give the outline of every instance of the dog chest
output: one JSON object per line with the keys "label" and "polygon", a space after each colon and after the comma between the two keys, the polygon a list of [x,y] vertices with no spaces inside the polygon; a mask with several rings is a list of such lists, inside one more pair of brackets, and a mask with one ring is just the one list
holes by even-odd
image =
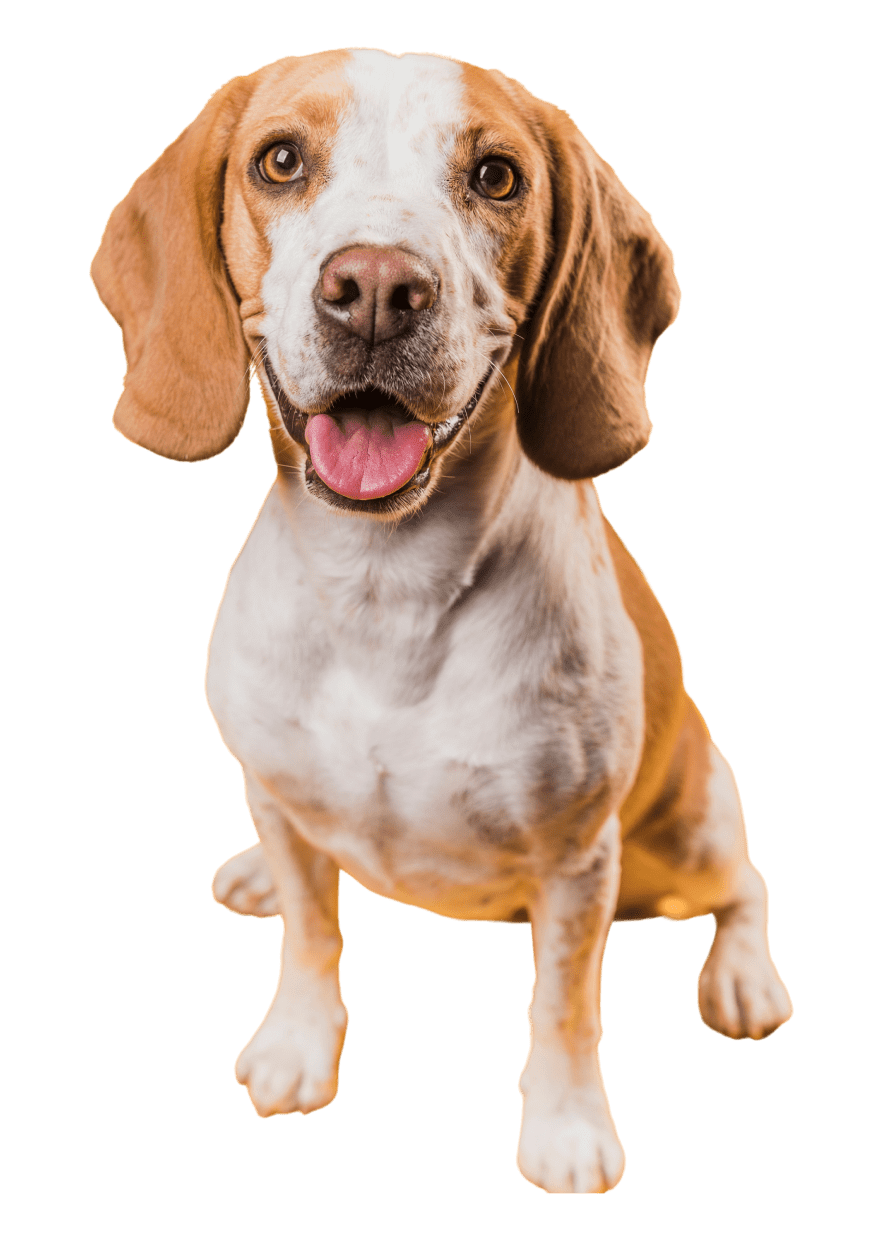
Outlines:
{"label": "dog chest", "polygon": [[574,834],[574,815],[613,777],[635,747],[635,672],[628,647],[619,654],[599,614],[596,632],[549,608],[528,565],[489,580],[435,620],[406,607],[359,615],[344,624],[272,521],[262,517],[233,573],[215,630],[209,674],[210,701],[226,741],[238,759],[287,805],[307,838],[373,887],[477,882],[527,867],[538,833],[555,825]]}

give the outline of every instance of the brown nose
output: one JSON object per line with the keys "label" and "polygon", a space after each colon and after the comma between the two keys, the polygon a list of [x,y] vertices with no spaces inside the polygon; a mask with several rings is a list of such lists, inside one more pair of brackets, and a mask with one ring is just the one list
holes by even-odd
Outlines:
{"label": "brown nose", "polygon": [[436,300],[439,281],[432,269],[415,255],[397,248],[365,247],[344,250],[333,256],[322,272],[315,298],[318,309],[370,344],[394,338],[411,326],[420,313],[431,308]]}

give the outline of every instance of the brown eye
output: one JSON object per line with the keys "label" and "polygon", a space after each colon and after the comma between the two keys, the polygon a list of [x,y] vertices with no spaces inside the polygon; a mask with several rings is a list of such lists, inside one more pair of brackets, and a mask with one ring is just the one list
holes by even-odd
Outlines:
{"label": "brown eye", "polygon": [[480,163],[473,174],[472,187],[484,196],[498,201],[512,197],[519,185],[518,177],[513,167],[505,160],[498,158],[491,158]]}
{"label": "brown eye", "polygon": [[281,142],[273,145],[262,155],[258,163],[259,170],[263,178],[270,182],[279,184],[294,181],[303,170],[303,162],[298,148],[292,142]]}

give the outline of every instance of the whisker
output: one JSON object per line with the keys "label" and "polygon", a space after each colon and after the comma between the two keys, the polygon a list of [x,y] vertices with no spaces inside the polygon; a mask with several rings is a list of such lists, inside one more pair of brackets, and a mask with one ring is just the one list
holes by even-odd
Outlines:
{"label": "whisker", "polygon": [[492,368],[497,371],[509,388],[513,396],[517,414],[518,416],[519,408],[515,392],[503,371],[497,364],[491,361]]}
{"label": "whisker", "polygon": [[243,383],[249,381],[252,373],[257,373],[259,364],[266,355],[265,350],[265,343],[262,339],[257,346],[251,351],[245,371],[240,380],[237,391],[241,388]]}
{"label": "whisker", "polygon": [[447,389],[444,371],[441,376],[443,388],[442,393],[442,397],[440,402],[438,402],[434,410],[434,414],[439,410],[440,404],[444,404]]}

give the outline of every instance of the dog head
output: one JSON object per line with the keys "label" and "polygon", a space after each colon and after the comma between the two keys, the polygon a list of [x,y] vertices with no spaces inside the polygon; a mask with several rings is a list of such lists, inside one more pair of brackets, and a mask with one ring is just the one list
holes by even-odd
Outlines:
{"label": "dog head", "polygon": [[467,422],[480,418],[503,373],[515,376],[516,423],[522,448],[536,466],[567,480],[596,476],[622,463],[646,443],[650,428],[642,388],[653,342],[675,317],[678,295],[669,252],[644,212],[566,116],[503,76],[445,59],[358,51],[286,59],[228,84],[140,179],[112,215],[92,270],[100,295],[123,329],[128,371],[114,422],[126,436],[160,454],[189,461],[214,455],[233,441],[246,411],[250,359],[256,363],[283,456],[292,453],[313,496],[333,506],[367,514],[402,515],[422,504]]}

